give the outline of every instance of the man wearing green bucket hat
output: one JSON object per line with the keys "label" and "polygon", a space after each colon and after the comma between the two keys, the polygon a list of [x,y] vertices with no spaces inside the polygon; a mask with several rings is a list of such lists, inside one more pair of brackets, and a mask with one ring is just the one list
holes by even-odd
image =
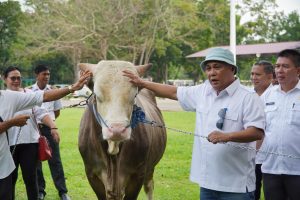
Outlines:
{"label": "man wearing green bucket hat", "polygon": [[201,185],[200,194],[200,200],[250,200],[254,199],[255,181],[255,141],[261,139],[264,133],[263,130],[265,123],[263,105],[259,97],[248,89],[241,85],[239,79],[234,77],[238,69],[234,62],[234,56],[229,50],[221,48],[213,48],[208,53],[204,61],[200,64],[201,68],[209,79],[202,84],[190,87],[179,87],[151,82],[141,79],[137,74],[124,70],[124,76],[128,77],[129,81],[140,88],[146,88],[153,91],[158,96],[178,100],[184,110],[196,112],[196,122],[190,180]]}

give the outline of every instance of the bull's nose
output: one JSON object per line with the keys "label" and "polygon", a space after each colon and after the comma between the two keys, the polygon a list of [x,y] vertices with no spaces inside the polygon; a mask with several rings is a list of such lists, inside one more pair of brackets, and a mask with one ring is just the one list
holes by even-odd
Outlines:
{"label": "bull's nose", "polygon": [[124,133],[126,129],[126,125],[123,123],[111,123],[109,129],[109,131],[113,133],[114,134],[120,134]]}

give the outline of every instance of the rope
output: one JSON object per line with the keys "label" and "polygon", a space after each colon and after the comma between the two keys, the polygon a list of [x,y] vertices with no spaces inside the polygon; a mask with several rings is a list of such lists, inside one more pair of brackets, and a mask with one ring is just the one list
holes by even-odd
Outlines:
{"label": "rope", "polygon": [[[158,124],[157,122],[153,121],[147,120],[144,112],[141,108],[135,105],[134,107],[134,111],[132,115],[132,121],[131,119],[132,128],[136,127],[139,122],[153,126],[167,129],[176,132],[184,134],[202,138],[204,139],[208,139],[208,137],[206,136],[196,134],[192,132],[182,130],[174,128],[169,127],[163,124]],[[257,150],[256,148],[243,146],[231,143],[217,143],[220,144],[224,144],[224,145],[232,147],[249,151],[254,151],[257,153],[262,153],[269,154],[277,156],[280,156],[293,159],[299,159],[300,161],[300,157],[294,155],[284,154],[276,152],[267,151],[263,150]],[[87,100],[84,100],[79,102],[79,103],[64,107],[63,109],[67,108],[71,108],[79,106],[83,106],[87,104]]]}

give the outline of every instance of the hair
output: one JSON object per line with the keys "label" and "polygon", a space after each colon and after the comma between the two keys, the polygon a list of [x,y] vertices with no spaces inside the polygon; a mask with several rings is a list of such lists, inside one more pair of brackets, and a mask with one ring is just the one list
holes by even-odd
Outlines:
{"label": "hair", "polygon": [[268,74],[274,74],[274,68],[272,64],[272,63],[269,62],[264,60],[263,60],[256,62],[254,65],[262,66],[265,73]]}
{"label": "hair", "polygon": [[34,70],[35,74],[38,74],[45,71],[49,70],[48,66],[47,66],[43,64],[40,64],[36,66]]}
{"label": "hair", "polygon": [[7,78],[9,73],[12,71],[15,71],[16,70],[20,72],[20,69],[18,67],[14,66],[10,66],[4,70],[3,74],[4,78]]}
{"label": "hair", "polygon": [[288,58],[293,62],[296,67],[300,67],[300,55],[299,51],[298,51],[294,49],[284,49],[286,50],[281,50],[283,51],[279,52],[277,57],[284,57]]}

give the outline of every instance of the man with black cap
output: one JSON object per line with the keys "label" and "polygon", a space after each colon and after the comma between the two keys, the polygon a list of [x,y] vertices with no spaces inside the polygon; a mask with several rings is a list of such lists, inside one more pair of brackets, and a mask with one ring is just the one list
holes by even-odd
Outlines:
{"label": "man with black cap", "polygon": [[263,105],[259,97],[240,84],[240,80],[235,78],[238,68],[234,62],[234,56],[229,50],[221,48],[214,48],[210,50],[205,59],[200,65],[208,79],[202,84],[190,87],[178,87],[156,83],[144,80],[129,71],[124,70],[124,76],[128,77],[130,82],[141,88],[146,88],[151,90],[158,96],[178,100],[184,110],[196,112],[196,122],[190,180],[201,185],[200,194],[200,200],[216,200],[220,199],[237,200],[243,199],[248,200],[254,199],[255,181],[255,141],[261,139],[264,133],[263,130],[265,123],[263,109]]}

